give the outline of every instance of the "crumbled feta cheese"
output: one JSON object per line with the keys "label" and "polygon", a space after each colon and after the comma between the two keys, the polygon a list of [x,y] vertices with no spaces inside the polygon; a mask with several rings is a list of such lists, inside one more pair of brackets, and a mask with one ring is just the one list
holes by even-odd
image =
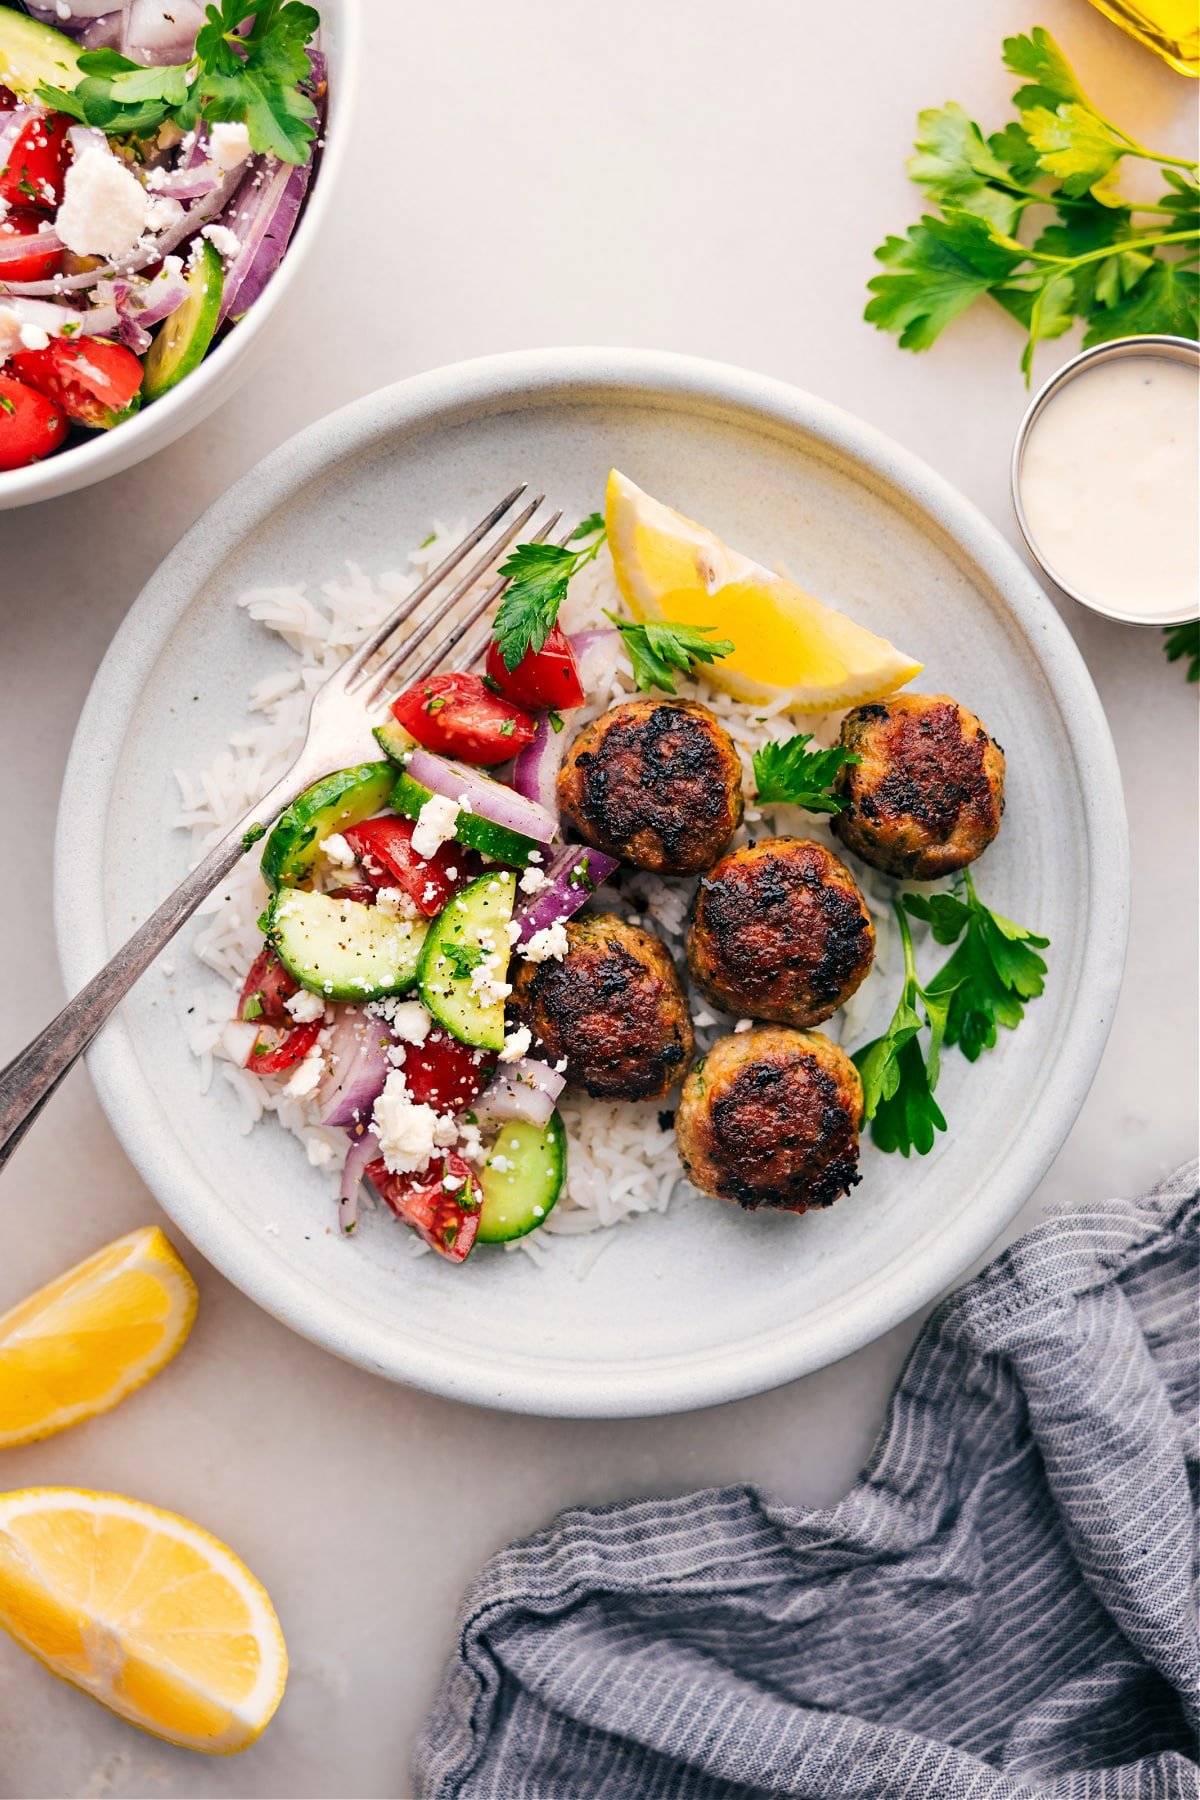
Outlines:
{"label": "crumbled feta cheese", "polygon": [[458,1153],[467,1159],[473,1161],[482,1161],[485,1155],[480,1127],[474,1124],[464,1123],[459,1126]]}
{"label": "crumbled feta cheese", "polygon": [[528,961],[539,963],[549,960],[562,961],[569,949],[569,942],[564,924],[561,920],[534,933],[523,948],[522,955]]}
{"label": "crumbled feta cheese", "polygon": [[564,1057],[558,1060],[553,1066],[555,1072],[560,1073],[564,1073],[568,1067],[568,1059]]}
{"label": "crumbled feta cheese", "polygon": [[537,850],[531,850],[528,854],[528,860],[530,864],[540,864],[544,859],[542,853]]}
{"label": "crumbled feta cheese", "polygon": [[458,1123],[452,1114],[446,1114],[438,1117],[434,1131],[434,1141],[440,1147],[449,1147],[455,1144],[458,1138]]}
{"label": "crumbled feta cheese", "polygon": [[510,919],[504,924],[505,935],[510,946],[515,946],[521,936],[521,923],[514,919]]}
{"label": "crumbled feta cheese", "polygon": [[424,1043],[433,1025],[432,1016],[420,1001],[416,1000],[398,1001],[391,1009],[388,1020],[392,1032],[405,1043],[416,1045]]}
{"label": "crumbled feta cheese", "polygon": [[324,1017],[325,1003],[321,997],[301,988],[299,991],[284,1001],[285,1008],[297,1024],[301,1024],[313,1022]]}
{"label": "crumbled feta cheese", "polygon": [[439,1120],[433,1108],[424,1104],[413,1104],[402,1071],[394,1070],[388,1076],[383,1090],[375,1102],[372,1121],[386,1167],[392,1173],[416,1172],[424,1169],[432,1159]]}
{"label": "crumbled feta cheese", "polygon": [[500,956],[493,954],[485,958],[471,973],[470,994],[484,1006],[498,1004],[512,995],[512,987],[503,979]]}
{"label": "crumbled feta cheese", "polygon": [[500,1153],[496,1153],[489,1160],[489,1167],[501,1173],[510,1172],[514,1166],[513,1161]]}
{"label": "crumbled feta cheese", "polygon": [[518,884],[521,892],[528,895],[536,894],[549,884],[547,876],[538,868],[531,866],[522,873]]}
{"label": "crumbled feta cheese", "polygon": [[307,1157],[310,1164],[315,1167],[324,1167],[331,1163],[335,1153],[332,1146],[325,1140],[311,1135],[307,1140],[306,1147]]}
{"label": "crumbled feta cheese", "polygon": [[339,833],[332,833],[321,841],[319,847],[322,854],[339,867],[351,867],[358,861],[355,853],[343,835]]}
{"label": "crumbled feta cheese", "polygon": [[47,348],[51,338],[43,328],[27,323],[20,326],[20,342],[25,350],[41,350]]}
{"label": "crumbled feta cheese", "polygon": [[97,254],[116,259],[131,250],[142,235],[148,203],[147,192],[135,175],[108,150],[91,146],[72,162],[65,175],[63,199],[54,222],[57,234],[67,248],[80,255]]}
{"label": "crumbled feta cheese", "polygon": [[209,140],[212,158],[220,170],[227,172],[237,167],[252,153],[247,125],[243,122],[216,122],[209,127]]}
{"label": "crumbled feta cheese", "polygon": [[465,1184],[468,1179],[468,1176],[449,1173],[443,1177],[441,1185],[446,1192],[451,1193],[459,1191]]}
{"label": "crumbled feta cheese", "polygon": [[241,241],[234,232],[227,227],[219,224],[210,224],[202,228],[201,236],[211,243],[225,261],[231,261],[241,250]]}
{"label": "crumbled feta cheese", "polygon": [[419,916],[420,910],[408,895],[401,889],[393,886],[383,888],[377,891],[375,897],[375,905],[379,911],[393,917],[404,919],[413,919]]}
{"label": "crumbled feta cheese", "polygon": [[442,844],[453,839],[458,816],[464,808],[453,800],[440,795],[434,795],[421,807],[411,841],[413,850],[420,856],[428,859],[433,857]]}
{"label": "crumbled feta cheese", "polygon": [[525,1056],[531,1047],[532,1035],[529,1027],[523,1025],[506,1035],[503,1048],[500,1053],[500,1062],[513,1062]]}
{"label": "crumbled feta cheese", "polygon": [[314,1048],[297,1067],[285,1085],[283,1092],[290,1098],[302,1098],[313,1092],[319,1086],[325,1071],[325,1060],[319,1048]]}
{"label": "crumbled feta cheese", "polygon": [[152,233],[162,232],[174,225],[182,218],[184,209],[178,201],[168,196],[161,196],[150,201],[145,210],[143,222],[145,230]]}

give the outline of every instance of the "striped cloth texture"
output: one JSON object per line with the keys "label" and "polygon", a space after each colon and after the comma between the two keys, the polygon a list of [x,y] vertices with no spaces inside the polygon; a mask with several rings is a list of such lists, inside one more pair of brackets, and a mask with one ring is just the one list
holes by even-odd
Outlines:
{"label": "striped cloth texture", "polygon": [[1034,1230],[934,1311],[906,1363],[873,1456],[850,1494],[826,1511],[791,1506],[744,1486],[562,1513],[548,1529],[494,1557],[467,1595],[454,1654],[417,1747],[413,1782],[423,1800],[737,1800],[1197,1800],[1196,1732],[1200,1668],[1194,1595],[1197,1452],[1198,1168],[1188,1165],[1147,1196],[1060,1213]]}

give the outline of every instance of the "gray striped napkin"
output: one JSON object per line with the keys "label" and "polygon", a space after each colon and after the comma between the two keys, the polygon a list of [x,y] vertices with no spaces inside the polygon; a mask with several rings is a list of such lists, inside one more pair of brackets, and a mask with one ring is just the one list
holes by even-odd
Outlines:
{"label": "gray striped napkin", "polygon": [[466,1598],[457,1649],[417,1748],[414,1778],[423,1800],[737,1800],[774,1796],[841,1800],[1196,1800],[1197,1638],[1192,1598],[1197,1431],[1197,1167],[1189,1165],[1147,1196],[1065,1213],[1031,1232],[931,1316],[901,1376],[873,1459],[847,1498],[825,1512],[791,1508],[744,1487],[563,1513],[547,1530],[493,1558]]}

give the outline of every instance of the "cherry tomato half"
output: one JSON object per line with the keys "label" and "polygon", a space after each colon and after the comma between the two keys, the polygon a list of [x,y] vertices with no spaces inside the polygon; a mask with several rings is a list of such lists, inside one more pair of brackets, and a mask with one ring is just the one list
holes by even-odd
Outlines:
{"label": "cherry tomato half", "polygon": [[268,945],[262,950],[249,971],[242,989],[237,1018],[288,1028],[296,1023],[286,1009],[285,1001],[299,991],[299,985]]}
{"label": "cherry tomato half", "polygon": [[493,640],[489,647],[486,665],[487,675],[505,697],[533,710],[565,710],[583,705],[585,697],[574,649],[567,635],[556,625],[552,629],[541,648],[527,652],[512,672],[507,668],[497,643]]}
{"label": "cherry tomato half", "polygon": [[0,370],[0,471],[17,470],[50,454],[66,441],[67,429],[64,414],[52,401]]}
{"label": "cherry tomato half", "polygon": [[[368,1164],[365,1173],[387,1205],[425,1241],[447,1259],[457,1263],[465,1262],[478,1232],[481,1195],[469,1164],[455,1152],[450,1152],[434,1161],[427,1170],[416,1174],[391,1174],[382,1158]],[[446,1179],[460,1184],[452,1190],[444,1186]]]}
{"label": "cherry tomato half", "polygon": [[441,846],[431,859],[423,858],[411,848],[415,822],[397,817],[381,817],[347,829],[343,833],[373,888],[398,887],[430,918],[442,910],[454,893],[471,879],[478,865],[468,851],[453,842]]}
{"label": "cherry tomato half", "polygon": [[57,272],[61,265],[62,251],[56,248],[47,250],[40,243],[41,228],[45,221],[43,215],[26,207],[13,207],[0,222],[0,247],[7,248],[16,239],[20,249],[0,260],[0,280],[7,282],[40,281]]}
{"label": "cherry tomato half", "polygon": [[261,1032],[246,1060],[245,1068],[259,1075],[273,1075],[291,1068],[305,1057],[317,1041],[323,1026],[319,1020],[286,1029],[274,1042],[268,1042]]}
{"label": "cherry tomato half", "polygon": [[392,712],[400,724],[424,747],[477,765],[494,766],[511,758],[534,738],[536,727],[528,712],[490,691],[480,676],[466,673],[450,673],[432,676],[399,696],[392,704]]}
{"label": "cherry tomato half", "polygon": [[53,212],[62,199],[65,175],[69,154],[67,131],[74,121],[62,113],[50,113],[34,118],[24,126],[12,145],[6,162],[0,170],[0,198],[11,206],[36,208]]}
{"label": "cherry tomato half", "polygon": [[459,1112],[472,1103],[485,1087],[496,1065],[496,1054],[479,1051],[463,1044],[440,1029],[433,1029],[421,1045],[406,1045],[402,1072],[414,1104],[428,1104],[441,1114]]}
{"label": "cherry tomato half", "polygon": [[60,405],[69,417],[89,426],[107,429],[124,413],[140,390],[143,371],[139,359],[124,346],[101,339],[89,339],[81,342],[60,338],[53,339],[45,349],[18,351],[12,357],[13,370],[22,380]]}

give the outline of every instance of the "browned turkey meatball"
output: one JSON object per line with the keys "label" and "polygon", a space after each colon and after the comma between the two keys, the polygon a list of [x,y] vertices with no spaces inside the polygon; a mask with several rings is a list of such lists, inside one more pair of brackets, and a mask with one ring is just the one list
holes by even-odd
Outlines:
{"label": "browned turkey meatball", "polygon": [[673,962],[657,937],[612,915],[586,915],[565,925],[569,948],[563,960],[519,964],[511,1004],[552,1063],[565,1058],[567,1081],[596,1097],[637,1100],[661,1098],[681,1079],[693,1050],[693,1028]]}
{"label": "browned turkey meatball", "polygon": [[559,810],[586,842],[645,869],[661,873],[690,874],[711,867],[727,846],[743,815],[740,763],[731,739],[708,709],[691,701],[647,699],[623,702],[583,728],[571,748],[558,779]]}
{"label": "browned turkey meatball", "polygon": [[825,1020],[855,992],[871,968],[876,943],[873,925],[857,884],[841,861],[820,843],[782,836],[727,853],[700,883],[687,944],[688,961],[695,983],[710,1000],[726,1010],[804,1028]]}
{"label": "browned turkey meatball", "polygon": [[845,845],[871,865],[899,878],[930,880],[955,872],[973,862],[995,838],[1004,809],[1005,754],[974,715],[947,695],[896,694],[883,702],[860,705],[849,712],[841,724],[841,744],[861,756],[861,764],[842,766],[834,790],[848,805],[832,821],[833,830]]}
{"label": "browned turkey meatball", "polygon": [[721,1038],[689,1074],[676,1115],[677,1142],[682,1163],[693,1183],[707,1193],[735,1201],[747,1210],[766,1207],[799,1213],[830,1205],[858,1182],[858,1130],[863,1105],[859,1073],[844,1051],[821,1033],[803,1033],[774,1025]]}

